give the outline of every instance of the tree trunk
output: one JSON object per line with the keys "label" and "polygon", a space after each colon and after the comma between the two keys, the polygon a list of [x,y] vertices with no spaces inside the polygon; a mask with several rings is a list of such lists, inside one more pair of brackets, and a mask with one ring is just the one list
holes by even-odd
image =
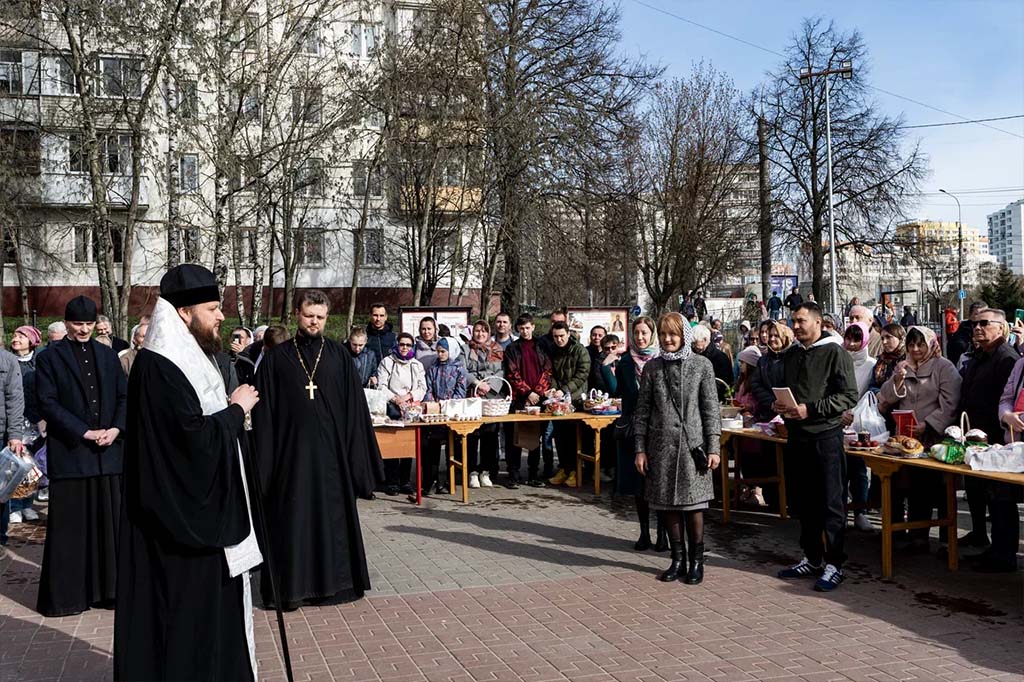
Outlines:
{"label": "tree trunk", "polygon": [[757,125],[759,161],[759,226],[762,288],[762,301],[768,301],[771,293],[772,247],[772,227],[770,209],[770,195],[767,138],[767,122],[762,118],[758,116]]}

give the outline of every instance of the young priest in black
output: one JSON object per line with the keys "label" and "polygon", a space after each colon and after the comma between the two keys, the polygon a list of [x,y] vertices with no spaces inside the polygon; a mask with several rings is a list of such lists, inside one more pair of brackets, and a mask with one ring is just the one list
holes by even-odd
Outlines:
{"label": "young priest in black", "polygon": [[121,528],[117,603],[114,638],[114,680],[257,680],[248,571],[263,561],[253,531],[241,448],[244,417],[259,400],[256,390],[245,384],[228,396],[213,356],[220,348],[219,328],[223,318],[214,274],[198,265],[176,266],[164,276],[143,349],[137,355],[129,382],[128,434],[125,463],[125,513]]}

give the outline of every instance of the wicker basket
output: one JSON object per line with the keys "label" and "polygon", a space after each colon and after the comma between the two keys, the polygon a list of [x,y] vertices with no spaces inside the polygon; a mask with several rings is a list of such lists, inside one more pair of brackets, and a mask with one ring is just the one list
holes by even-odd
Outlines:
{"label": "wicker basket", "polygon": [[485,382],[491,379],[499,379],[508,386],[509,392],[509,396],[504,398],[486,399],[482,399],[482,412],[484,417],[498,417],[508,415],[512,404],[512,400],[511,396],[512,390],[510,383],[502,377],[497,375],[486,377],[481,381]]}

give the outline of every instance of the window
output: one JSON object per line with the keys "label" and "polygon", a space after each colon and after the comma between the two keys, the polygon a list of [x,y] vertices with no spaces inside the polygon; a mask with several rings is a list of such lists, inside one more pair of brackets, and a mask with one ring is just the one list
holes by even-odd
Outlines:
{"label": "window", "polygon": [[0,50],[0,94],[15,94],[19,95],[23,93],[23,84],[22,57],[21,52],[8,50]]}
{"label": "window", "polygon": [[115,97],[137,98],[141,97],[142,65],[142,59],[113,57],[101,57],[99,61],[100,73],[100,96]]}
{"label": "window", "polygon": [[229,99],[229,105],[233,113],[244,123],[254,123],[260,121],[261,109],[260,89],[256,86],[247,86],[237,85],[231,88]]}
{"label": "window", "polygon": [[2,232],[3,246],[3,263],[15,263],[17,259],[17,245],[11,230],[16,229],[9,225],[6,229],[0,228]]}
{"label": "window", "polygon": [[32,129],[6,128],[8,129],[0,129],[0,158],[7,159],[8,167],[15,175],[36,175],[40,173],[41,167],[41,149],[39,131]]}
{"label": "window", "polygon": [[[98,136],[100,171],[105,174],[130,175],[132,168],[132,143],[130,135],[122,134],[110,134]],[[84,139],[82,135],[78,133],[68,134],[69,160],[69,172],[76,173],[85,173],[89,171],[89,159],[85,152]]]}
{"label": "window", "polygon": [[305,228],[294,231],[294,238],[295,256],[298,262],[305,265],[316,265],[324,263],[324,234],[322,230]]}
{"label": "window", "polygon": [[350,27],[349,54],[355,58],[364,59],[373,57],[376,51],[379,33],[378,25],[359,22],[355,22]]}
{"label": "window", "polygon": [[199,186],[199,159],[198,154],[190,154],[182,154],[179,160],[179,191],[183,193],[194,193],[198,192]]}
{"label": "window", "polygon": [[195,263],[200,261],[200,233],[198,228],[192,227],[185,227],[181,228],[170,228],[168,232],[168,259],[172,250],[172,235],[176,232],[179,240],[180,256],[180,262],[185,263]]}
{"label": "window", "polygon": [[301,19],[296,22],[295,31],[299,54],[316,55],[320,54],[320,29],[319,22],[313,19]]}
{"label": "window", "polygon": [[449,158],[444,164],[442,172],[441,185],[451,187],[461,186],[463,183],[463,168],[461,159],[457,158]]}
{"label": "window", "polygon": [[379,165],[372,174],[368,173],[368,165],[364,162],[355,162],[353,165],[353,194],[356,196],[365,196],[368,190],[371,197],[378,197],[382,196],[382,175]]}
{"label": "window", "polygon": [[[74,263],[96,263],[97,255],[103,252],[97,235],[91,224],[77,224],[74,229]],[[111,244],[114,262],[120,264],[123,260],[123,226],[111,223]]]}
{"label": "window", "polygon": [[322,96],[321,88],[317,87],[297,88],[293,90],[292,117],[294,122],[299,123],[319,124],[321,120]]}
{"label": "window", "polygon": [[295,191],[303,196],[320,197],[324,196],[324,164],[323,159],[317,158],[310,158],[305,161],[298,170],[295,181]]}
{"label": "window", "polygon": [[248,51],[256,51],[258,48],[260,21],[258,13],[249,12],[242,17],[241,28],[242,34],[238,42],[241,50]]}
{"label": "window", "polygon": [[229,180],[230,187],[231,191],[238,192],[252,191],[257,178],[258,170],[258,163],[256,158],[252,157],[244,157],[239,159],[235,172]]}
{"label": "window", "polygon": [[363,235],[363,255],[362,264],[366,266],[384,266],[384,235],[382,229],[365,229]]}
{"label": "window", "polygon": [[237,238],[239,241],[239,251],[243,266],[255,264],[259,259],[256,236],[256,228],[251,226],[238,227]]}
{"label": "window", "polygon": [[62,56],[58,58],[58,76],[57,91],[62,95],[73,95],[78,94],[79,90],[78,78],[73,72],[70,60],[70,56]]}
{"label": "window", "polygon": [[198,98],[197,83],[194,81],[183,81],[178,83],[177,96],[177,107],[176,111],[179,118],[185,120],[194,120],[198,114]]}

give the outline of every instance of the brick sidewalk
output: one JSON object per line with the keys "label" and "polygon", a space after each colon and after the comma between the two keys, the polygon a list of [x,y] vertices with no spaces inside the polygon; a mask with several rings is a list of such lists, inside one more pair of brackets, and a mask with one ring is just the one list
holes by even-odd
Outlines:
{"label": "brick sidewalk", "polygon": [[[620,500],[548,489],[476,490],[469,506],[431,497],[421,509],[393,497],[360,504],[374,587],[370,597],[355,604],[297,611],[286,616],[297,680],[468,681],[472,680],[579,681],[796,680],[1024,680],[1022,582],[1021,575],[982,576],[968,569],[951,575],[934,556],[897,557],[895,580],[879,580],[879,538],[850,531],[846,584],[830,596],[812,592],[809,582],[786,583],[772,577],[780,564],[796,559],[796,523],[760,514],[737,514],[729,527],[720,526],[717,511],[709,513],[707,579],[701,587],[659,583],[654,576],[668,563],[664,554],[632,552],[636,529],[630,507]],[[14,526],[10,547],[0,564],[0,680],[109,680],[113,613],[94,610],[78,617],[44,619],[33,613],[44,527],[36,523]],[[273,612],[256,611],[261,679],[282,680]]]}

